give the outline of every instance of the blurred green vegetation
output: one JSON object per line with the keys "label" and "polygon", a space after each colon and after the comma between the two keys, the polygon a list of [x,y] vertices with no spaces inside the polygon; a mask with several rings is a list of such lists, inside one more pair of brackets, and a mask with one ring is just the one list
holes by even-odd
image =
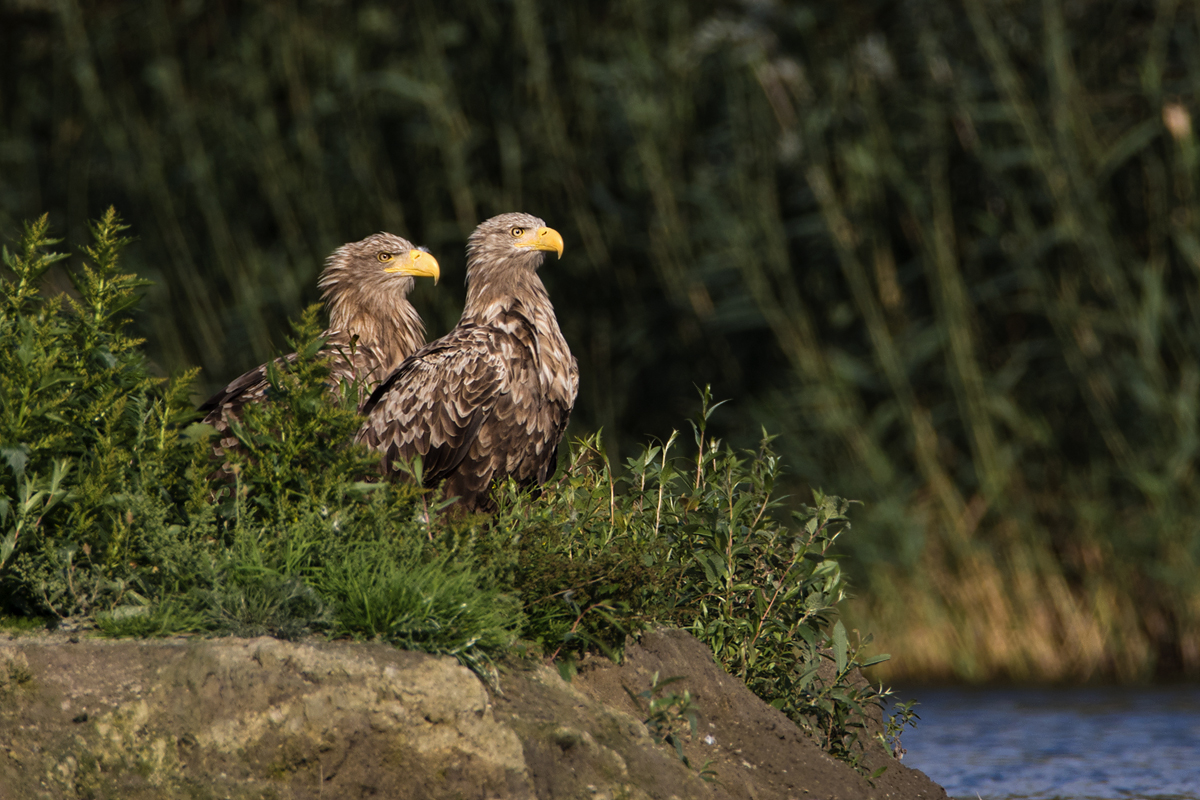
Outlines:
{"label": "blurred green vegetation", "polygon": [[[1193,4],[1086,0],[814,3],[640,0],[564,4],[538,0],[382,3],[51,2],[4,0],[0,19],[0,233],[46,211],[71,242],[84,242],[88,219],[115,203],[139,232],[126,266],[155,284],[136,324],[164,372],[200,364],[206,391],[266,359],[314,290],[321,259],[336,245],[384,228],[431,247],[450,276],[462,266],[464,238],[481,218],[516,208],[539,214],[566,236],[568,253],[543,271],[583,375],[575,429],[604,428],[612,456],[647,432],[661,436],[694,404],[693,383],[735,400],[720,433],[743,445],[757,441],[760,423],[778,433],[792,481],[867,500],[856,539],[845,542],[858,595],[847,610],[893,654],[892,678],[1136,679],[1200,671],[1200,498],[1194,485],[1200,364],[1200,216],[1194,114],[1200,80],[1200,15]],[[462,292],[452,279],[413,295],[435,337],[457,318]]]}

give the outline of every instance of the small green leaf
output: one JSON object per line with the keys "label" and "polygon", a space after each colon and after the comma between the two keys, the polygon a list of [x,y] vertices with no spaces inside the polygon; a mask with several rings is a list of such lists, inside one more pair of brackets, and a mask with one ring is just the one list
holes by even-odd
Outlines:
{"label": "small green leaf", "polygon": [[846,631],[843,623],[839,620],[835,625],[833,629],[832,646],[839,676],[845,673],[848,660],[848,643]]}

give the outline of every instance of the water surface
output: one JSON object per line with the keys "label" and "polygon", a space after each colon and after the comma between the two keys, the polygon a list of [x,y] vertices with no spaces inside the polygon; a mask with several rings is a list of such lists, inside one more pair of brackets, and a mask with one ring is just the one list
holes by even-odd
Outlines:
{"label": "water surface", "polygon": [[897,693],[899,700],[917,699],[918,726],[903,733],[904,764],[924,771],[954,798],[994,798],[1138,800],[1144,798],[1175,798],[1200,800],[1200,685],[1145,688],[1007,689],[901,689]]}

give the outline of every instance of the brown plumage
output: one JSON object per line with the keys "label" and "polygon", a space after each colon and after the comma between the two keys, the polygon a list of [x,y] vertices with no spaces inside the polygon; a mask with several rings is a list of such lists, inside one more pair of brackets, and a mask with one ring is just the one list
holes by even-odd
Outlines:
{"label": "brown plumage", "polygon": [[[331,388],[343,382],[361,381],[367,393],[425,342],[424,324],[408,298],[418,276],[440,277],[439,265],[434,257],[401,237],[382,232],[337,248],[327,259],[318,284],[330,315],[330,327],[323,333],[327,340],[321,354],[331,357]],[[207,413],[203,421],[216,427],[221,436],[221,448],[236,446],[237,439],[229,434],[229,417],[238,418],[244,405],[262,401],[268,394],[267,368],[265,364],[238,377],[199,408]],[[294,360],[295,353],[282,360]]]}
{"label": "brown plumage", "polygon": [[444,482],[446,496],[457,496],[465,509],[489,511],[495,508],[490,492],[494,481],[510,476],[523,486],[543,484],[554,471],[558,448],[578,391],[578,367],[560,330],[548,294],[537,272],[547,250],[562,254],[563,238],[540,219],[521,212],[497,216],[479,225],[468,241],[467,296],[462,318],[451,332],[417,351],[377,388],[362,410],[367,419],[356,438],[384,454],[384,471],[389,471],[396,459],[407,461],[419,453],[423,458],[423,478],[428,487]]}

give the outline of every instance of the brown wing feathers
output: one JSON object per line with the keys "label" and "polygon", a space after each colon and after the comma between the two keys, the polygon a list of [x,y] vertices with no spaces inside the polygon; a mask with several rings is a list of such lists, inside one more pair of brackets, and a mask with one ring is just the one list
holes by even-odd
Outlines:
{"label": "brown wing feathers", "polygon": [[578,367],[561,333],[548,296],[537,272],[546,251],[562,252],[562,237],[538,218],[525,214],[505,214],[480,224],[468,243],[467,300],[460,323],[449,334],[417,351],[378,387],[362,409],[367,418],[357,439],[382,452],[385,473],[397,459],[424,458],[424,482],[431,487],[445,481],[445,495],[459,497],[463,506],[472,511],[494,509],[490,491],[495,481],[511,476],[522,485],[543,484],[554,470],[557,451],[578,391]]}

